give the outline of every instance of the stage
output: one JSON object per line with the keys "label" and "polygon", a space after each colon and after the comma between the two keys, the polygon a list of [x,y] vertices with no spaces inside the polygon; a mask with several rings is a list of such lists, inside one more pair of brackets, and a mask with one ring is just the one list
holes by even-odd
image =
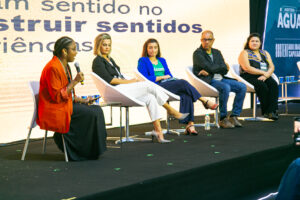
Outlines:
{"label": "stage", "polygon": [[[0,146],[0,200],[29,200],[77,199],[186,199],[231,199],[246,199],[250,196],[271,187],[277,187],[281,177],[291,161],[300,156],[299,150],[295,149],[292,144],[293,116],[280,116],[280,120],[273,122],[243,122],[244,127],[227,130],[213,128],[209,131],[204,131],[204,128],[197,128],[199,136],[185,136],[167,135],[166,138],[173,141],[169,144],[160,144],[156,142],[130,143],[125,143],[121,145],[115,145],[112,141],[108,141],[108,150],[99,160],[79,162],[64,162],[64,154],[58,150],[52,139],[48,139],[47,153],[42,155],[42,140],[37,140],[30,143],[25,161],[20,160],[25,141]],[[144,124],[130,127],[131,135],[138,135],[144,137],[143,132],[152,130],[152,124]],[[300,107],[298,103],[289,103],[289,112],[300,115]],[[119,136],[119,128],[108,129],[108,136]],[[182,127],[175,120],[170,127],[177,128]],[[245,109],[241,115],[249,116],[251,111]],[[196,122],[203,122],[204,116],[196,117]],[[280,105],[280,111],[283,112],[284,105]]]}

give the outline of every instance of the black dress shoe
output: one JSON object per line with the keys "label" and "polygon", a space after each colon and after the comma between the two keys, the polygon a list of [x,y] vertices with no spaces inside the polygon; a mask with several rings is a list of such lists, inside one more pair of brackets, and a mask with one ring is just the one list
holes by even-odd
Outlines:
{"label": "black dress shoe", "polygon": [[278,120],[279,116],[278,118],[278,114],[277,116],[275,112],[270,112],[272,113],[266,113],[265,112],[264,117],[274,120]]}
{"label": "black dress shoe", "polygon": [[271,119],[276,120],[280,119],[279,118],[278,114],[276,112],[272,112],[271,115]]}

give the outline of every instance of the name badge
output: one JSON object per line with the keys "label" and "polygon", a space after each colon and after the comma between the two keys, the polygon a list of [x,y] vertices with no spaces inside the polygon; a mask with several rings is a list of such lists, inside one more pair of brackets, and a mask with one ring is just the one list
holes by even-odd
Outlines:
{"label": "name badge", "polygon": [[267,68],[267,64],[262,62],[260,64],[260,69],[263,71],[267,71],[268,69]]}

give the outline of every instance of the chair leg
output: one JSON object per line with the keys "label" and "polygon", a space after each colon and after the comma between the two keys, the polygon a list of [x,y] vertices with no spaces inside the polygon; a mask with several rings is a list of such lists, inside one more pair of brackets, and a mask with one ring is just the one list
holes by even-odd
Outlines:
{"label": "chair leg", "polygon": [[43,154],[45,154],[46,150],[47,141],[47,137],[48,129],[47,131],[46,129],[44,138],[43,143]]}
{"label": "chair leg", "polygon": [[[210,124],[211,127],[215,127],[220,128],[219,123],[218,124],[219,120],[218,109],[216,109],[214,113],[214,121],[215,122],[211,123]],[[205,127],[205,123],[197,123],[199,124],[194,124],[195,127]],[[218,104],[219,104],[219,100],[218,97],[215,97],[215,103]]]}
{"label": "chair leg", "polygon": [[[174,134],[178,136],[180,136],[181,133],[185,132],[185,129],[171,129],[170,126],[171,117],[170,116],[167,111],[166,125],[167,129],[164,129],[162,130],[163,134]],[[145,135],[150,135],[153,133],[149,132],[146,132]],[[167,101],[168,104],[171,102]]]}
{"label": "chair leg", "polygon": [[64,139],[64,135],[62,134],[61,133],[62,138],[64,151],[65,157],[65,161],[68,162],[69,161],[68,158],[67,151]]}
{"label": "chair leg", "polygon": [[[163,134],[176,134],[174,135],[180,136],[180,134],[185,132],[185,129],[171,129],[170,127],[170,123],[171,119],[169,114],[167,113],[166,125],[167,129],[164,129],[162,130]],[[149,135],[151,134],[151,132],[147,132],[144,134]]]}
{"label": "chair leg", "polygon": [[21,160],[24,160],[27,152],[27,150],[29,143],[31,133],[32,129],[31,127],[28,133],[27,140],[26,138],[25,145],[24,146],[22,155]]}
{"label": "chair leg", "polygon": [[254,93],[253,96],[253,118],[256,118],[257,116],[257,100],[256,93]]}
{"label": "chair leg", "polygon": [[167,133],[171,132],[170,131],[170,116],[167,111],[167,117],[166,121]]}
{"label": "chair leg", "polygon": [[124,138],[121,140],[117,140],[115,143],[117,144],[125,142],[129,142],[142,141],[151,141],[150,139],[146,138],[136,138],[130,137],[129,126],[129,107],[125,107],[125,112],[126,110],[125,115],[126,116],[125,123],[125,138]]}
{"label": "chair leg", "polygon": [[122,106],[120,106],[120,142],[122,145]]}
{"label": "chair leg", "polygon": [[271,121],[269,122],[275,121],[267,118],[261,117],[257,117],[257,97],[256,93],[253,93],[253,116],[251,117],[239,117],[240,120],[249,121]]}
{"label": "chair leg", "polygon": [[125,142],[131,142],[135,141],[131,138],[130,139],[129,132],[129,107],[125,107],[125,138],[123,138],[119,140],[118,139],[115,143],[117,144]]}
{"label": "chair leg", "polygon": [[125,135],[127,141],[129,138],[129,133],[130,135],[129,130],[129,107],[125,107],[125,118],[126,116],[125,123]]}
{"label": "chair leg", "polygon": [[[167,111],[167,115],[166,124],[167,129],[166,133],[169,133],[170,131],[170,116]],[[169,101],[166,102],[169,104]],[[179,134],[180,136],[180,133]]]}
{"label": "chair leg", "polygon": [[[215,112],[215,124],[214,125],[218,128],[220,128],[219,123],[218,109],[216,109]],[[219,98],[218,97],[214,98],[217,100],[215,100],[216,104],[219,104]]]}

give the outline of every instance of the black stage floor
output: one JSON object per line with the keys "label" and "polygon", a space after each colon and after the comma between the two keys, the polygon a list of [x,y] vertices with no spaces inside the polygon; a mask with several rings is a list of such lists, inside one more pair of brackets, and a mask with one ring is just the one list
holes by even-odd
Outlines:
{"label": "black stage floor", "polygon": [[[257,194],[267,188],[275,187],[279,184],[280,178],[290,162],[300,154],[292,145],[292,138],[293,116],[281,116],[279,120],[274,122],[243,122],[244,127],[228,130],[212,128],[209,132],[201,128],[197,128],[200,134],[196,136],[182,136],[168,135],[165,137],[173,142],[169,144],[162,144],[149,142],[139,143],[125,143],[121,146],[108,142],[108,151],[96,161],[73,162],[65,163],[63,153],[59,152],[52,139],[48,139],[47,155],[41,155],[42,140],[31,141],[25,161],[20,161],[23,147],[23,143],[9,144],[0,146],[0,200],[23,200],[77,199],[221,199],[246,199],[250,195]],[[138,134],[142,135],[142,131],[153,129],[151,124],[144,124],[130,127],[132,134]],[[289,112],[300,115],[300,106],[296,103],[289,103]],[[115,128],[108,131],[109,136],[119,136],[119,129]],[[244,110],[243,115],[250,115],[250,110]],[[181,127],[178,123],[174,121],[172,127]],[[195,121],[203,121],[203,117],[197,117]],[[281,112],[284,106],[280,106]]]}

